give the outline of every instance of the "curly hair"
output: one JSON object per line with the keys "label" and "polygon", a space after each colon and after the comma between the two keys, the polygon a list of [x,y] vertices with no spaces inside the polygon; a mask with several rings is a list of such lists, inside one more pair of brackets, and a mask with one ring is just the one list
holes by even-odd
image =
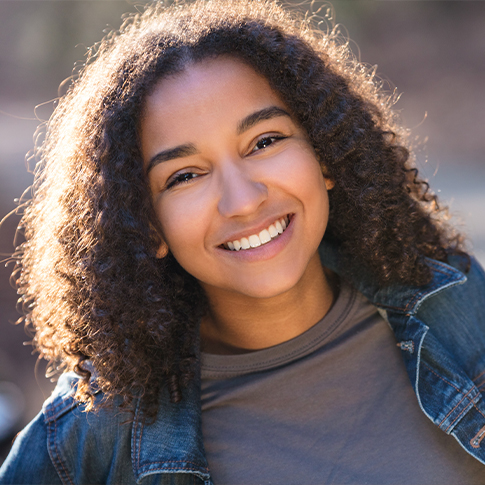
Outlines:
{"label": "curly hair", "polygon": [[398,281],[421,286],[431,279],[425,256],[445,261],[450,253],[460,251],[461,238],[448,230],[438,203],[416,171],[405,131],[392,110],[393,96],[383,92],[375,74],[356,60],[335,29],[324,32],[313,28],[312,19],[288,12],[271,0],[201,0],[186,5],[178,2],[167,8],[157,3],[126,19],[119,32],[110,33],[91,53],[88,63],[62,98],[47,125],[45,141],[37,149],[38,160],[32,198],[21,221],[27,241],[17,250],[18,264],[15,273],[24,311],[24,321],[35,329],[34,345],[55,371],[74,370],[82,376],[75,396],[93,408],[92,373],[107,402],[120,395],[125,406],[141,396],[148,416],[155,416],[162,388],[167,388],[173,401],[180,401],[185,384],[193,378],[197,357],[198,323],[207,309],[206,297],[195,279],[186,273],[171,255],[159,260],[155,254],[162,241],[159,225],[153,209],[139,146],[138,127],[144,100],[160,79],[182,71],[188,64],[225,54],[240,59],[266,78],[307,133],[325,173],[336,184],[330,192],[330,215],[326,236],[337,242],[343,256],[370,271],[382,285]]}

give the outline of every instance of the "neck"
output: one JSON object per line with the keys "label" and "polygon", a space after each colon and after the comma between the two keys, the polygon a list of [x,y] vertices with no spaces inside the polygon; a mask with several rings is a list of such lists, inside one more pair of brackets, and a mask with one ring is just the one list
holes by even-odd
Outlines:
{"label": "neck", "polygon": [[217,354],[231,354],[249,352],[277,345],[300,335],[322,319],[330,309],[335,299],[335,295],[332,272],[322,267],[318,253],[309,263],[307,269],[297,285],[282,294],[269,298],[256,298],[229,291],[206,289],[210,305],[209,313],[201,321],[201,336],[204,352]]}

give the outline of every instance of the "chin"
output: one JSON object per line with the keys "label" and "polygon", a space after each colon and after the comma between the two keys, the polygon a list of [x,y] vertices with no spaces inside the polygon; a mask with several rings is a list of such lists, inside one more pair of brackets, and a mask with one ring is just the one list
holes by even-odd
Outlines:
{"label": "chin", "polygon": [[280,275],[276,277],[273,274],[272,277],[258,279],[255,283],[254,281],[250,284],[242,286],[234,290],[236,293],[244,294],[249,297],[263,299],[276,297],[285,293],[290,290],[298,284],[300,278],[296,277],[285,277]]}

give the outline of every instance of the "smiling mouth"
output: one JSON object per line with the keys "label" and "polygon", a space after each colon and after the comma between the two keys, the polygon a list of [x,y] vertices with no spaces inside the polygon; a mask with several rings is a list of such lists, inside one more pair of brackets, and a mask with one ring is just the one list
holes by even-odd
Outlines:
{"label": "smiling mouth", "polygon": [[245,250],[259,247],[268,243],[282,234],[286,229],[290,221],[290,217],[288,215],[277,220],[268,227],[262,230],[259,234],[254,234],[237,240],[225,242],[222,246],[224,249],[234,251]]}

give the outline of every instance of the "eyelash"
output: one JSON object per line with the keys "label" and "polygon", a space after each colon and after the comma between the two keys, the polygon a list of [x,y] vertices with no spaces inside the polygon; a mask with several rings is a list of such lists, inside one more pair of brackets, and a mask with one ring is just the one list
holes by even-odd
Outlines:
{"label": "eyelash", "polygon": [[[272,145],[276,141],[285,139],[288,137],[281,135],[274,135],[272,136],[265,136],[259,139],[250,153],[252,153],[263,150]],[[199,174],[192,172],[185,172],[178,174],[167,184],[166,189],[169,189],[177,185],[184,184],[190,182],[194,178],[198,177]],[[262,143],[270,141],[269,145],[257,148],[258,144]]]}
{"label": "eyelash", "polygon": [[[265,136],[261,138],[256,142],[255,147],[251,150],[251,154],[258,151],[263,150],[274,143],[276,141],[285,139],[288,137],[281,135],[274,135],[272,136]],[[270,141],[272,142],[268,145],[256,149],[256,147],[261,143],[266,141]]]}
{"label": "eyelash", "polygon": [[[166,188],[169,189],[176,185],[178,185],[190,182],[193,178],[195,178],[199,175],[193,172],[184,172],[179,174],[178,174],[167,184]],[[187,176],[190,176],[190,178],[183,178]]]}

